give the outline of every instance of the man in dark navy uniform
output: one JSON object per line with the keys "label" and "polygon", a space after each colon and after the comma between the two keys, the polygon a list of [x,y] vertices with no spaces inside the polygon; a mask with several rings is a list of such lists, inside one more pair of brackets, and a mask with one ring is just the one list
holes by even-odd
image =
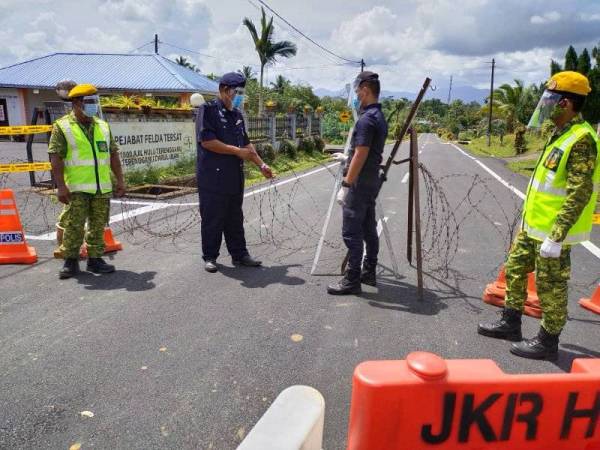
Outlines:
{"label": "man in dark navy uniform", "polygon": [[244,161],[249,161],[257,165],[266,178],[273,178],[273,172],[262,160],[249,140],[245,127],[243,115],[239,109],[243,103],[243,91],[246,81],[243,75],[236,73],[226,73],[220,80],[218,97],[200,106],[196,118],[196,133],[198,142],[197,173],[197,180],[200,202],[202,248],[206,271],[213,273],[218,270],[216,263],[221,245],[223,235],[234,265],[258,267],[262,263],[250,257],[246,244],[243,225],[243,213],[242,209],[244,185]]}
{"label": "man in dark navy uniform", "polygon": [[[380,83],[377,73],[365,71],[358,75],[353,85],[356,96],[355,107],[360,108],[360,116],[355,125],[351,142],[351,150],[347,159],[343,157],[345,165],[344,176],[337,200],[343,207],[343,219],[342,236],[349,253],[348,266],[343,279],[328,287],[328,293],[338,295],[357,294],[361,292],[361,282],[372,286],[376,284],[376,269],[379,247],[379,240],[377,230],[375,203],[382,183],[381,174],[382,157],[388,129],[378,98],[380,93]],[[364,246],[366,249],[366,255],[363,263]]]}

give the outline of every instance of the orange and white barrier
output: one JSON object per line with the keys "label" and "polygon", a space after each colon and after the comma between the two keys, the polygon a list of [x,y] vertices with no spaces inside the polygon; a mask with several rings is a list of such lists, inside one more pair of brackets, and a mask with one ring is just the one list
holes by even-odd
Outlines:
{"label": "orange and white barrier", "polygon": [[14,194],[11,189],[0,189],[0,264],[34,264],[37,260],[37,255],[34,248],[26,244],[24,232],[20,220]]}
{"label": "orange and white barrier", "polygon": [[360,364],[354,371],[347,450],[421,450],[437,448],[447,450],[600,450],[600,359],[575,359],[570,374],[506,375],[492,360],[445,360],[431,353],[415,352],[400,361],[371,361]]}

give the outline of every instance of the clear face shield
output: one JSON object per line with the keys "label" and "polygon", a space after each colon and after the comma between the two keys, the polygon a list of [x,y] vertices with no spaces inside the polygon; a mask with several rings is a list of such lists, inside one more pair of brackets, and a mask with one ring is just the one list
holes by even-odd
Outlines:
{"label": "clear face shield", "polygon": [[545,90],[538,103],[538,104],[531,117],[527,127],[534,129],[540,129],[544,121],[551,119],[559,103],[563,98],[561,94],[551,91]]}
{"label": "clear face shield", "polygon": [[98,95],[94,95],[88,96],[83,97],[83,111],[86,116],[91,118],[95,116],[102,117],[101,113],[100,104],[100,100]]}

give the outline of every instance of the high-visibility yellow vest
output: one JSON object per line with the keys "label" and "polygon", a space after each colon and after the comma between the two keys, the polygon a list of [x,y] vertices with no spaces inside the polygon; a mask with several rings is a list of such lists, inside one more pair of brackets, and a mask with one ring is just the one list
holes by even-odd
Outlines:
{"label": "high-visibility yellow vest", "polygon": [[62,131],[67,141],[67,153],[64,159],[64,171],[65,183],[71,192],[81,192],[93,194],[100,193],[108,193],[112,191],[110,160],[110,133],[108,123],[94,117],[93,134],[93,142],[89,141],[88,137],[77,122],[71,113],[57,120],[56,123]]}
{"label": "high-visibility yellow vest", "polygon": [[591,232],[593,214],[600,189],[600,143],[595,131],[588,123],[584,122],[580,124],[575,124],[555,141],[547,145],[538,162],[529,184],[525,204],[523,220],[523,228],[531,238],[542,241],[550,235],[557,216],[566,200],[567,172],[566,168],[570,153],[575,143],[588,134],[592,136],[596,145],[597,152],[596,165],[592,176],[594,188],[593,193],[577,221],[568,232],[563,244],[574,244],[588,240]]}

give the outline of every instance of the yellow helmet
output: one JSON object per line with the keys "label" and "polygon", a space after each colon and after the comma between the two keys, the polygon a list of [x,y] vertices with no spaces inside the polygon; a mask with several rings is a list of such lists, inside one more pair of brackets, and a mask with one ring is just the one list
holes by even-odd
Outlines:
{"label": "yellow helmet", "polygon": [[591,89],[588,78],[578,72],[570,71],[563,71],[557,73],[550,78],[545,87],[550,90],[568,92],[582,96],[586,96],[590,93]]}
{"label": "yellow helmet", "polygon": [[79,84],[69,91],[68,98],[72,99],[72,98],[88,96],[94,95],[97,93],[97,89],[94,85],[90,84]]}

